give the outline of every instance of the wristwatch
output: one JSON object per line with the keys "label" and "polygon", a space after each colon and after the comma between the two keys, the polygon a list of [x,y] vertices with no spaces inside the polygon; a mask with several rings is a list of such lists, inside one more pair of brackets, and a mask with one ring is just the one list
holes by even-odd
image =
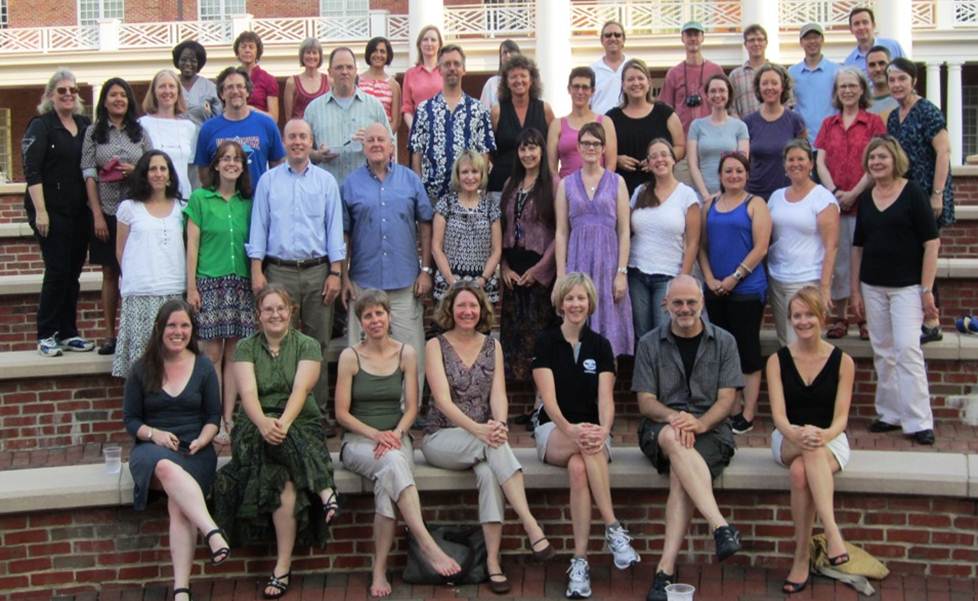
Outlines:
{"label": "wristwatch", "polygon": [[328,276],[342,277],[342,276],[341,272],[337,271],[334,271],[330,270]]}
{"label": "wristwatch", "polygon": [[617,269],[617,273],[622,274],[627,274],[627,267],[620,267]]}
{"label": "wristwatch", "polygon": [[429,275],[432,275],[433,271],[433,269],[429,266],[424,266],[420,267],[421,271]]}

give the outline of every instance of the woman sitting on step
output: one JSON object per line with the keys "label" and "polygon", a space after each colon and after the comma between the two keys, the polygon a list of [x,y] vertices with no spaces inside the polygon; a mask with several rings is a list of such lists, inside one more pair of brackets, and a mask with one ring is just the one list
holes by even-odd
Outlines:
{"label": "woman sitting on step", "polygon": [[391,586],[386,575],[387,559],[394,540],[396,523],[395,504],[400,511],[411,533],[419,543],[422,552],[436,572],[444,576],[454,575],[461,570],[458,564],[441,550],[426,528],[422,518],[420,502],[413,475],[413,446],[409,432],[418,412],[417,355],[415,349],[391,338],[390,300],[384,291],[368,289],[359,294],[353,310],[364,332],[365,340],[343,351],[338,361],[336,391],[336,420],[345,430],[339,457],[346,468],[374,482],[375,513],[373,530],[374,546],[373,577],[369,592],[371,597],[385,597],[391,594]]}
{"label": "woman sitting on step", "polygon": [[827,312],[822,293],[815,286],[805,286],[788,300],[788,320],[796,336],[795,340],[768,359],[766,371],[772,415],[776,429],[772,434],[772,451],[776,462],[789,468],[791,509],[795,530],[795,548],[793,565],[783,585],[783,591],[789,594],[799,592],[807,586],[810,578],[810,539],[816,514],[821,521],[827,538],[829,561],[835,567],[849,560],[841,533],[835,519],[833,501],[834,485],[833,474],[845,468],[850,456],[848,440],[845,432],[853,389],[854,363],[851,357],[822,338]]}
{"label": "woman sitting on step", "polygon": [[191,601],[189,582],[198,531],[205,534],[205,541],[209,546],[213,566],[225,562],[230,554],[226,538],[208,511],[205,500],[214,478],[217,456],[211,441],[218,431],[221,415],[220,393],[216,373],[211,362],[199,353],[191,306],[181,300],[169,300],[157,312],[150,339],[142,356],[133,366],[125,385],[124,402],[124,421],[126,429],[136,441],[129,458],[129,467],[134,483],[134,510],[143,511],[151,495],[161,490],[166,494],[169,517],[169,536],[174,582],[173,594],[176,601]]}

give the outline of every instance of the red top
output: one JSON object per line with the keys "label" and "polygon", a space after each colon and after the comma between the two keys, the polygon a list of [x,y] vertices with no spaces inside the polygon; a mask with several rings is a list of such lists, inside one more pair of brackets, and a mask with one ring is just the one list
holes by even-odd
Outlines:
{"label": "red top", "polygon": [[429,71],[422,65],[416,65],[405,72],[403,80],[402,93],[402,105],[401,109],[403,113],[415,113],[418,105],[425,100],[429,99],[442,91],[443,81],[438,67]]}
{"label": "red top", "polygon": [[250,72],[250,77],[253,87],[252,91],[248,99],[248,104],[266,113],[268,109],[267,98],[272,97],[279,98],[279,87],[277,81],[273,76],[256,65]]}
{"label": "red top", "polygon": [[290,118],[295,118],[302,119],[307,106],[314,99],[325,94],[330,89],[327,75],[320,72],[320,86],[315,92],[309,93],[301,86],[300,75],[293,75],[295,91],[293,97],[293,108]]}
{"label": "red top", "polygon": [[[815,147],[824,153],[826,165],[838,190],[847,191],[855,187],[863,176],[863,153],[870,140],[874,137],[886,134],[887,130],[881,118],[875,114],[860,109],[848,130],[844,127],[841,113],[837,113],[826,118],[823,122],[815,141]],[[856,203],[854,203],[844,214],[853,214],[856,210]]]}

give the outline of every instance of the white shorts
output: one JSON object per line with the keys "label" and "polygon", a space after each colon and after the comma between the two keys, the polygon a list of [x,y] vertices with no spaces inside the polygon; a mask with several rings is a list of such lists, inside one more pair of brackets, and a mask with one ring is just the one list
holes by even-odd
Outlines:
{"label": "white shorts", "polygon": [[[845,432],[841,432],[837,437],[828,442],[827,447],[835,458],[840,468],[840,472],[844,470],[850,459],[850,448],[847,437]],[[780,465],[787,467],[782,460],[781,447],[784,440],[784,436],[779,430],[775,429],[772,433],[771,444],[772,453],[776,462]]]}
{"label": "white shorts", "polygon": [[[551,421],[537,426],[534,430],[534,436],[538,459],[542,462],[546,463],[545,456],[548,442],[550,434],[554,431],[556,427],[555,423]],[[605,440],[605,447],[610,463],[612,459],[611,435]]]}

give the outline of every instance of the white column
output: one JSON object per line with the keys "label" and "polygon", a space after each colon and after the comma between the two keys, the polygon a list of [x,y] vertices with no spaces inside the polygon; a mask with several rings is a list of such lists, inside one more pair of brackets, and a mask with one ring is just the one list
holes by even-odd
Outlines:
{"label": "white column", "polygon": [[955,20],[955,7],[953,2],[936,2],[936,25],[938,30],[950,30],[954,28]]}
{"label": "white column", "polygon": [[443,0],[409,0],[409,32],[408,36],[409,52],[409,64],[414,65],[418,59],[418,51],[415,43],[420,30],[427,25],[434,25],[439,28],[443,37],[448,37],[444,24],[444,5]]}
{"label": "white column", "polygon": [[[781,63],[780,40],[779,4],[778,0],[754,0],[741,3],[742,18],[742,30],[750,25],[759,24],[767,31],[768,41],[766,56],[771,63]],[[743,59],[747,60],[746,48],[742,48]]]}
{"label": "white column", "polygon": [[371,38],[379,36],[387,37],[389,35],[388,30],[388,21],[389,11],[385,10],[370,10],[368,13],[369,34]]}
{"label": "white column", "polygon": [[962,109],[963,105],[962,98],[962,61],[948,62],[948,90],[947,125],[951,143],[951,166],[961,165],[963,161],[963,122]]}
{"label": "white column", "polygon": [[233,15],[231,19],[232,21],[232,36],[231,41],[235,40],[243,32],[251,30],[252,25],[251,24],[253,17],[251,14],[241,14],[239,15]]}
{"label": "white column", "polygon": [[911,0],[877,0],[875,6],[876,31],[879,36],[896,39],[900,44],[908,56],[913,56],[912,41],[912,13]]}
{"label": "white column", "polygon": [[926,64],[926,98],[939,108],[942,108],[941,93],[941,63],[937,62],[932,62]]}
{"label": "white column", "polygon": [[111,18],[107,19],[98,19],[99,47],[100,52],[111,52],[119,49],[119,40],[121,21],[116,18]]}
{"label": "white column", "polygon": [[568,75],[572,67],[572,57],[568,45],[571,38],[571,11],[570,0],[535,0],[535,26],[536,30],[535,59],[540,72],[543,85],[543,99],[550,103],[555,115],[564,115],[570,112],[571,105],[569,96],[566,91]]}

